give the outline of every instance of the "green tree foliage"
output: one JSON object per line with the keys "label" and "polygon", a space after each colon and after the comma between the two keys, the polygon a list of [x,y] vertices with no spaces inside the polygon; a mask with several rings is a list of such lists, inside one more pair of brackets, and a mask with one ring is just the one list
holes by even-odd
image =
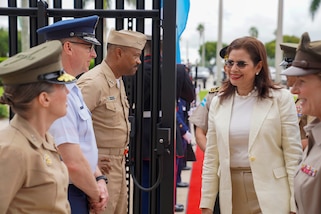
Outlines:
{"label": "green tree foliage", "polygon": [[319,0],[312,0],[309,8],[311,14],[312,20],[314,20],[315,14],[319,8],[320,7],[320,3],[321,1]]}
{"label": "green tree foliage", "polygon": [[[275,57],[276,40],[273,40],[267,43],[265,43],[265,45],[268,57],[274,59]],[[292,36],[284,35],[283,38],[283,42],[286,43],[299,43],[300,38],[296,37],[297,36]]]}
{"label": "green tree foliage", "polygon": [[252,26],[249,30],[249,35],[253,37],[258,38],[258,33],[259,35],[258,30],[256,27]]}
{"label": "green tree foliage", "polygon": [[0,57],[6,57],[9,51],[8,42],[9,44],[8,39],[8,31],[3,28],[0,28]]}
{"label": "green tree foliage", "polygon": [[[9,54],[9,39],[8,30],[3,28],[0,28],[0,62],[7,58]],[[18,52],[21,52],[21,31],[19,31],[18,34]],[[5,58],[2,58],[3,57]]]}
{"label": "green tree foliage", "polygon": [[[8,106],[6,105],[0,104],[0,118],[8,118],[9,114]],[[3,89],[4,88],[0,87],[0,97],[3,93]]]}
{"label": "green tree foliage", "polygon": [[[205,46],[205,63],[207,66],[212,59],[216,59],[217,43],[218,42],[209,41],[204,44]],[[201,46],[198,51],[201,56],[202,50],[202,46]],[[223,44],[223,47],[227,46],[227,44]]]}
{"label": "green tree foliage", "polygon": [[[205,47],[205,64],[208,65],[209,65],[209,63],[212,59],[216,59],[216,56],[217,42],[212,41],[208,41],[204,43]],[[275,54],[276,40],[272,40],[272,41],[265,43],[265,45],[268,57],[272,59],[273,59],[275,58]],[[300,38],[299,38],[295,36],[284,35],[283,38],[283,42],[288,43],[299,43]],[[202,45],[201,45],[198,50],[199,55],[201,56],[202,52]],[[227,44],[223,44],[223,47],[227,46]]]}

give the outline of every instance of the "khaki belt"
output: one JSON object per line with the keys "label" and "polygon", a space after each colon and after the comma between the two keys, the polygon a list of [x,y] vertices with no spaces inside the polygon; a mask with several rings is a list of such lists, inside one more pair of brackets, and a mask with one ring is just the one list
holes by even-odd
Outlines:
{"label": "khaki belt", "polygon": [[126,155],[128,153],[128,149],[126,148],[99,148],[99,152],[100,154],[113,155]]}

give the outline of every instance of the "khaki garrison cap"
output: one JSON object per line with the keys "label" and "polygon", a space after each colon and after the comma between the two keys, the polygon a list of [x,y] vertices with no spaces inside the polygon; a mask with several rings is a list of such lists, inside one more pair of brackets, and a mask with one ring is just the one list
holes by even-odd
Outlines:
{"label": "khaki garrison cap", "polygon": [[125,30],[115,31],[117,30],[112,29],[109,34],[108,38],[107,43],[117,45],[129,47],[136,48],[140,50],[143,50],[144,47],[147,39],[146,35],[142,33],[133,31]]}
{"label": "khaki garrison cap", "polygon": [[0,77],[2,80],[3,84],[22,84],[40,82],[42,81],[57,84],[63,84],[75,82],[76,80],[74,77],[64,72],[62,67],[61,58],[62,45],[60,41],[56,40],[52,40],[54,41],[47,42],[34,47],[24,52],[19,53],[15,55],[0,63]]}
{"label": "khaki garrison cap", "polygon": [[311,43],[309,35],[306,31],[301,37],[300,43],[299,43],[295,57],[292,63],[292,66],[283,71],[281,74],[291,76],[302,76],[321,72],[321,40],[317,41],[312,41]]}

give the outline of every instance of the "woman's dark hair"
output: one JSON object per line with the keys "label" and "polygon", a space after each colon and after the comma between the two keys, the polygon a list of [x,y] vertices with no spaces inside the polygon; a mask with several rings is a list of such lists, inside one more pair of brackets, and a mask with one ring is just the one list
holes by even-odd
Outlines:
{"label": "woman's dark hair", "polygon": [[11,107],[14,112],[24,117],[27,117],[26,113],[30,109],[31,105],[31,101],[38,96],[41,92],[45,92],[50,93],[54,90],[53,83],[39,82],[38,83],[34,83],[17,85],[4,85],[4,92],[2,96],[0,98],[0,103],[3,104],[7,104]]}
{"label": "woman's dark hair", "polygon": [[[257,88],[258,94],[259,99],[268,98],[270,97],[269,90],[272,89],[280,89],[281,87],[274,84],[270,77],[269,67],[268,67],[266,50],[262,42],[255,38],[247,36],[248,37],[244,37],[236,39],[228,46],[227,51],[227,56],[232,50],[239,49],[244,49],[249,54],[252,61],[255,67],[261,60],[262,64],[262,67],[259,73],[255,78],[254,86]],[[220,91],[222,92],[220,96],[221,102],[231,96],[235,93],[236,87],[232,85],[228,78],[227,80],[224,81]]]}

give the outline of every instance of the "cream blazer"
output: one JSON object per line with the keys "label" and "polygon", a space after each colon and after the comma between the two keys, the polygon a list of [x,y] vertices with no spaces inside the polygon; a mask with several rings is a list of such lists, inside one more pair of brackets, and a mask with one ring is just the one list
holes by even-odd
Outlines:
{"label": "cream blazer", "polygon": [[[271,90],[270,95],[274,97],[256,101],[252,115],[249,137],[248,156],[253,177],[255,189],[262,213],[271,214],[288,214],[290,210],[295,212],[295,206],[293,190],[293,178],[297,167],[302,155],[302,149],[300,141],[300,134],[297,114],[293,97],[287,89],[281,89],[277,90]],[[219,95],[213,99],[210,107],[206,149],[204,158],[202,178],[202,192],[200,208],[208,208],[213,209],[216,196],[219,191],[220,197],[220,208],[222,214],[232,214],[232,190],[230,168],[229,135],[230,120],[233,101],[232,97],[221,104],[219,102]]]}

